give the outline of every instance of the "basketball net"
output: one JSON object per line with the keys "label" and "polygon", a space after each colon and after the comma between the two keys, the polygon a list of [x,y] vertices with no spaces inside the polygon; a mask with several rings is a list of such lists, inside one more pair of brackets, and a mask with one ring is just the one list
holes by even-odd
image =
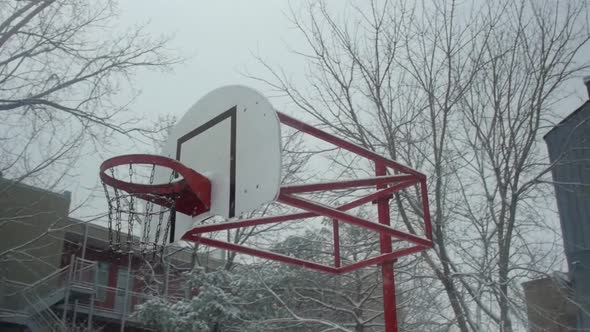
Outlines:
{"label": "basketball net", "polygon": [[[109,249],[115,253],[138,253],[152,260],[163,256],[175,210],[177,196],[167,197],[158,197],[167,203],[159,205],[150,200],[143,199],[138,196],[108,185],[102,182],[108,207],[108,231]],[[129,163],[129,183],[135,183],[139,176],[134,177],[135,173],[134,165]],[[148,184],[153,185],[156,164],[152,164]],[[116,179],[115,168],[108,169],[112,177]],[[175,177],[174,171],[170,170],[170,184]]]}
{"label": "basketball net", "polygon": [[[108,230],[109,250],[114,253],[137,253],[152,261],[163,256],[177,211],[188,215],[195,216],[204,215],[210,208],[210,181],[195,171],[186,167],[177,161],[169,158],[155,155],[141,155],[123,155],[106,160],[100,167],[100,176],[104,190],[108,208]],[[157,174],[158,179],[166,178],[168,183],[154,183]],[[136,224],[141,227],[137,232]]]}

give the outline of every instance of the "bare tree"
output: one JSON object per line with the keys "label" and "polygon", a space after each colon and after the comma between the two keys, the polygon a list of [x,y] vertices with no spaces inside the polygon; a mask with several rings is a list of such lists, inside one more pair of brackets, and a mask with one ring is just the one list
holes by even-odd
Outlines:
{"label": "bare tree", "polygon": [[130,135],[153,130],[140,123],[140,118],[128,112],[129,100],[120,92],[133,94],[132,75],[140,68],[165,69],[178,60],[164,53],[165,39],[155,40],[146,35],[142,26],[123,33],[117,33],[114,18],[118,14],[115,1],[44,0],[40,1],[9,1],[0,3],[0,122],[1,134],[0,171],[5,177],[19,181],[23,181],[51,189],[67,175],[73,173],[75,163],[83,154],[105,147],[116,134]]}
{"label": "bare tree", "polygon": [[478,288],[489,292],[496,300],[499,308],[498,323],[502,331],[510,331],[521,305],[513,298],[522,292],[513,282],[551,271],[547,269],[555,266],[552,237],[543,236],[542,232],[551,227],[543,214],[544,195],[552,193],[546,188],[535,186],[538,175],[547,167],[546,156],[539,142],[544,124],[549,123],[554,114],[551,107],[561,96],[559,90],[568,79],[588,66],[588,62],[576,63],[575,58],[589,39],[585,4],[576,2],[556,3],[548,2],[532,3],[506,2],[504,8],[493,9],[499,18],[497,24],[503,28],[495,28],[486,43],[483,56],[485,60],[468,92],[461,101],[463,132],[457,136],[466,144],[457,144],[469,152],[462,156],[465,166],[462,178],[456,178],[463,191],[470,194],[470,199],[464,199],[461,214],[473,227],[487,253],[479,257],[493,266],[493,270],[480,268],[475,282]]}
{"label": "bare tree", "polygon": [[[259,330],[282,330],[297,331],[320,330],[347,331],[379,331],[383,329],[383,319],[381,285],[379,269],[374,267],[354,271],[344,275],[331,275],[298,267],[279,264],[255,264],[241,268],[248,279],[245,284],[253,289],[244,291],[243,299],[251,301],[251,312],[249,324]],[[276,244],[272,249],[278,253],[324,264],[329,264],[333,261],[332,248],[332,231],[331,221],[325,220],[323,227],[297,235],[293,235]],[[371,231],[343,224],[341,228],[340,256],[344,265],[374,256],[379,253],[379,241],[375,239]]]}
{"label": "bare tree", "polygon": [[[574,1],[560,2],[507,0],[494,3],[433,1],[419,3],[399,1],[372,1],[366,8],[354,6],[354,13],[334,12],[324,2],[311,2],[303,16],[294,9],[290,18],[307,41],[307,50],[296,51],[307,59],[306,84],[303,88],[291,81],[287,68],[277,69],[261,59],[261,63],[268,71],[270,78],[253,77],[265,82],[296,105],[296,110],[311,115],[318,124],[365,147],[390,156],[428,174],[435,247],[433,251],[422,253],[413,278],[406,279],[409,287],[428,275],[435,280],[430,303],[441,312],[436,321],[425,322],[420,330],[513,330],[513,325],[525,325],[520,284],[526,278],[549,273],[560,259],[554,250],[558,243],[543,196],[546,189],[536,185],[546,166],[539,144],[543,124],[553,117],[552,104],[561,97],[560,88],[589,64],[574,61],[589,39],[586,3]],[[395,196],[393,212],[409,232],[420,232],[415,221],[422,216],[412,190]]]}
{"label": "bare tree", "polygon": [[[166,70],[180,60],[166,53],[167,38],[155,39],[147,35],[143,26],[135,27],[122,32],[116,23],[117,11],[116,1],[50,0],[34,1],[4,1],[0,3],[0,175],[3,179],[0,188],[0,202],[15,205],[1,213],[0,228],[14,223],[37,230],[32,237],[10,248],[3,247],[0,258],[3,262],[20,257],[43,262],[44,257],[34,257],[29,254],[30,248],[42,248],[53,235],[60,237],[65,227],[71,227],[74,223],[63,223],[63,218],[57,218],[54,210],[59,209],[59,214],[75,211],[79,206],[61,207],[45,206],[43,211],[35,211],[37,201],[11,203],[14,188],[24,183],[50,190],[58,190],[64,181],[79,173],[78,162],[89,155],[109,149],[111,144],[119,144],[121,140],[151,138],[163,129],[152,125],[130,111],[130,104],[137,94],[133,84],[133,75],[140,69]],[[42,214],[50,222],[41,227],[32,223]],[[83,207],[92,196],[78,203]],[[83,221],[93,223],[97,217]]]}

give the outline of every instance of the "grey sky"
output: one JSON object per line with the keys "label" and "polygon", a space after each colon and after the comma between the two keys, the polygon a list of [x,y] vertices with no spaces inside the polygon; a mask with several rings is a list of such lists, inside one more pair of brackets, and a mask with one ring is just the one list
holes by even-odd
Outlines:
{"label": "grey sky", "polygon": [[[291,6],[298,8],[308,2],[270,0],[234,1],[227,0],[205,1],[174,0],[162,1],[127,0],[119,2],[120,14],[119,20],[122,29],[127,25],[148,24],[146,32],[155,36],[163,35],[173,37],[169,46],[172,51],[186,59],[182,64],[175,66],[174,71],[169,73],[142,71],[135,76],[135,88],[142,92],[131,107],[133,111],[153,121],[160,115],[171,113],[180,118],[188,108],[206,93],[221,86],[231,84],[245,84],[266,93],[269,88],[261,83],[244,77],[242,73],[247,71],[259,77],[268,74],[254,59],[253,53],[258,54],[271,64],[284,69],[298,84],[302,85],[305,63],[302,57],[292,53],[291,49],[304,50],[306,45],[303,37],[286,17]],[[75,197],[79,200],[85,197],[84,189],[98,185],[97,169],[103,157],[84,160],[80,169],[81,181],[72,183]],[[586,92],[580,80],[571,81],[563,93],[571,95],[555,106],[564,117],[586,100]],[[133,153],[125,144],[113,148],[112,153]],[[349,1],[330,2],[331,7],[351,8]],[[270,100],[276,108],[283,110],[287,107],[279,100]]]}
{"label": "grey sky", "polygon": [[[149,1],[143,0],[127,0],[120,3],[121,14],[120,21],[123,25],[150,22],[146,32],[155,35],[167,35],[172,37],[171,50],[186,58],[185,62],[175,67],[174,72],[166,74],[142,71],[135,78],[135,87],[143,92],[131,108],[136,112],[144,115],[149,119],[155,119],[160,115],[173,112],[179,119],[187,109],[206,93],[220,86],[231,84],[245,84],[264,92],[268,90],[263,84],[244,77],[241,73],[245,71],[262,76],[267,74],[256,62],[252,53],[258,54],[273,65],[281,67],[300,84],[305,65],[302,57],[291,53],[289,48],[300,49],[305,48],[305,41],[285,15],[289,8],[289,1],[269,0],[231,1],[227,0],[192,1],[188,0]],[[561,93],[569,97],[553,106],[562,117],[568,114],[581,104],[588,97],[580,79],[571,81]],[[82,186],[91,187],[99,182],[97,171],[101,159],[90,158],[84,161],[81,172]],[[74,195],[80,199],[84,194],[83,188],[73,188]],[[105,212],[105,204],[99,204],[94,212]],[[280,101],[274,101],[275,108],[284,109]],[[336,6],[346,6],[346,1],[331,3]],[[136,153],[122,149],[121,153]],[[296,7],[301,3],[295,2]]]}
{"label": "grey sky", "polygon": [[[155,121],[158,116],[171,113],[179,118],[203,95],[220,86],[232,84],[244,84],[265,92],[266,86],[243,76],[244,71],[255,72],[260,68],[252,53],[259,54],[271,63],[293,69],[293,76],[302,73],[303,60],[291,53],[288,45],[304,45],[302,37],[293,28],[285,14],[290,8],[288,1],[191,1],[185,0],[157,1],[127,0],[119,2],[120,16],[118,21],[122,30],[129,26],[148,23],[145,32],[153,36],[170,36],[169,49],[186,60],[175,67],[173,71],[168,73],[141,71],[134,77],[134,87],[142,92],[131,106],[134,113],[143,115],[149,121]],[[80,200],[85,199],[88,189],[98,185],[98,167],[103,158],[89,157],[82,161],[80,168],[80,178],[71,183],[75,199]],[[140,152],[122,142],[117,142],[108,155]],[[86,208],[84,214],[105,212],[100,198],[91,209]],[[122,95],[120,100],[126,100],[129,96]],[[276,102],[274,107],[281,108]]]}
{"label": "grey sky", "polygon": [[293,69],[294,73],[300,72],[302,65],[301,59],[289,53],[286,44],[302,44],[302,38],[294,29],[283,13],[289,9],[289,3],[285,1],[184,1],[180,0],[166,1],[148,1],[135,0],[121,2],[121,20],[126,23],[150,21],[148,31],[156,35],[161,34],[174,36],[170,46],[182,56],[187,57],[185,63],[178,65],[173,73],[165,75],[158,73],[145,73],[137,76],[137,87],[144,91],[133,108],[149,114],[171,112],[180,116],[203,95],[220,86],[230,84],[246,84],[259,89],[265,89],[262,85],[246,78],[241,74],[246,68],[251,71],[257,66],[251,52],[258,53],[271,62]]}
{"label": "grey sky", "polygon": [[[181,56],[186,57],[186,62],[175,67],[174,72],[168,74],[144,72],[137,75],[136,87],[143,92],[133,106],[134,111],[145,113],[148,117],[171,112],[180,116],[203,95],[218,87],[229,84],[246,84],[264,92],[268,88],[260,83],[244,77],[241,73],[246,70],[256,75],[268,74],[256,63],[252,53],[259,54],[270,63],[283,68],[299,82],[302,77],[304,65],[303,59],[291,52],[289,48],[305,49],[305,41],[285,15],[291,6],[298,7],[306,3],[273,0],[233,1],[229,0],[213,1],[197,1],[181,0],[157,1],[127,0],[120,3],[122,24],[139,24],[149,22],[147,32],[156,35],[164,35],[173,37],[170,47]],[[557,106],[567,114],[587,98],[580,80],[571,83],[564,93],[572,95]],[[341,3],[330,3],[332,7],[346,7],[348,2],[342,0]],[[277,108],[283,106],[278,103]]]}

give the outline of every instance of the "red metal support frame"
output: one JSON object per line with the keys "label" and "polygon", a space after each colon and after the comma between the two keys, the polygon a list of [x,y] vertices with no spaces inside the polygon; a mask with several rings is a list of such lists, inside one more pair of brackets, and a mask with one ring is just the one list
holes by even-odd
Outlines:
{"label": "red metal support frame", "polygon": [[398,250],[390,253],[384,254],[371,258],[348,265],[341,267],[338,271],[339,274],[347,273],[352,271],[372,265],[375,265],[390,261],[394,261],[401,257],[405,256],[425,250],[425,248],[421,246],[415,246],[407,248]]}
{"label": "red metal support frame", "polygon": [[[381,264],[382,276],[382,282],[384,309],[385,325],[385,332],[397,332],[397,326],[396,299],[395,282],[393,270],[394,261],[386,261]],[[390,226],[390,221],[389,198],[385,197],[377,200],[378,218],[380,224]],[[392,239],[383,232],[380,232],[380,244],[381,254],[387,254],[392,252]],[[377,161],[375,163],[376,176],[385,176],[387,172],[385,165],[381,162]],[[377,190],[383,189],[384,184],[377,184]]]}
{"label": "red metal support frame", "polygon": [[396,170],[402,173],[415,175],[422,179],[427,177],[425,175],[415,170],[400,164],[394,161],[362,147],[358,145],[323,131],[311,125],[305,123],[280,112],[277,112],[279,119],[281,123],[322,140],[366,158],[370,160],[383,162],[386,166]]}
{"label": "red metal support frame", "polygon": [[247,247],[235,244],[204,237],[200,237],[196,235],[185,236],[183,240],[198,242],[210,246],[222,249],[232,250],[238,252],[265,259],[268,259],[280,262],[304,267],[328,273],[337,274],[338,270],[335,268],[317,263],[280,254],[269,251]]}
{"label": "red metal support frame", "polygon": [[[277,199],[279,203],[296,208],[303,211],[283,215],[240,220],[208,225],[199,225],[185,234],[182,239],[275,261],[304,267],[328,273],[341,274],[372,265],[381,265],[383,284],[385,332],[397,332],[396,298],[393,266],[398,258],[432,248],[432,232],[425,175],[419,172],[357,145],[279,112],[278,116],[281,123],[372,161],[375,166],[375,177],[369,178],[319,183],[289,185],[281,187]],[[299,221],[318,216],[329,218],[332,222],[334,265],[328,265],[284,255],[269,251],[207,237],[204,234],[218,231],[295,221]],[[423,213],[423,235],[413,234],[397,229],[391,226],[389,201],[394,193],[413,186],[419,186]],[[345,223],[377,232],[380,242],[380,255],[344,265],[341,260],[339,223]],[[372,192],[339,206],[330,206],[296,195],[305,193],[363,188],[374,188]],[[347,212],[352,209],[371,202],[376,203],[378,222],[367,220]],[[396,250],[392,244],[392,239],[396,239]]]}
{"label": "red metal support frame", "polygon": [[[344,189],[348,189],[358,187],[366,187],[376,185],[391,184],[391,183],[416,180],[416,176],[410,175],[395,175],[391,176],[380,176],[372,178],[347,180],[342,181],[318,183],[311,184],[293,185],[281,186],[281,193],[286,194],[304,193],[320,191]],[[387,186],[382,186],[378,189],[383,189]]]}
{"label": "red metal support frame", "polygon": [[391,226],[380,223],[376,223],[335,209],[324,205],[301,198],[290,195],[284,195],[280,194],[278,201],[289,205],[307,210],[327,217],[336,218],[340,221],[346,222],[350,224],[373,230],[390,237],[394,237],[423,246],[427,248],[432,245],[431,241],[390,227]]}
{"label": "red metal support frame", "polygon": [[[264,217],[225,222],[225,223],[195,226],[194,228],[187,233],[186,235],[207,233],[216,231],[263,225],[297,220],[301,221],[305,219],[319,216],[319,214],[311,212],[301,212],[299,213],[295,213],[276,216]],[[390,195],[394,192],[401,190],[416,184],[416,181],[406,181],[357,199],[336,208],[338,211],[346,211],[378,199],[381,197]]]}

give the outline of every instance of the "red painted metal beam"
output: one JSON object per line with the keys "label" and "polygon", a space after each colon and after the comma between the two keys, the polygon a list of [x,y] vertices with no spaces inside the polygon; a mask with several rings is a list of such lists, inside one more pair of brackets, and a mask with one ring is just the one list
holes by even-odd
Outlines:
{"label": "red painted metal beam", "polygon": [[188,234],[199,234],[218,231],[225,230],[263,225],[283,222],[295,220],[300,220],[316,216],[316,214],[309,212],[304,212],[302,213],[298,213],[282,215],[278,216],[264,217],[249,219],[226,222],[206,225],[198,225],[186,233]]}
{"label": "red painted metal beam", "polygon": [[360,179],[356,179],[340,181],[319,183],[282,186],[280,192],[284,194],[290,194],[333,190],[354,188],[357,187],[367,187],[379,184],[400,183],[398,182],[414,180],[419,181],[421,179],[414,175],[391,175],[387,176],[381,176],[370,178]]}
{"label": "red painted metal beam", "polygon": [[[393,263],[395,259],[432,247],[432,235],[426,186],[426,177],[421,173],[352,143],[290,117],[282,113],[278,113],[281,123],[313,136],[375,162],[376,166],[376,177],[368,179],[359,179],[321,183],[284,186],[277,200],[285,204],[305,210],[304,212],[278,216],[249,219],[212,225],[199,226],[186,233],[182,240],[198,242],[207,245],[247,254],[261,258],[310,268],[316,270],[331,273],[344,273],[374,264],[381,264],[384,284],[386,331],[397,331],[390,329],[398,324],[395,321],[395,286],[393,282]],[[334,267],[254,248],[199,236],[202,233],[297,220],[300,220],[316,216],[325,216],[332,219],[334,235]],[[389,224],[390,219],[388,199],[392,193],[420,183],[422,196],[426,239],[394,229]],[[379,232],[382,255],[341,267],[339,222],[344,222]],[[377,191],[335,208],[292,195],[298,193],[335,190],[370,186],[376,186]],[[343,212],[373,201],[377,202],[379,223],[374,222]],[[392,252],[391,237],[411,242],[414,246]],[[387,175],[387,167],[404,174]]]}
{"label": "red painted metal beam", "polygon": [[422,178],[426,178],[425,175],[415,170],[391,160],[351,142],[345,140],[336,136],[323,131],[310,125],[289,116],[281,112],[277,112],[280,122],[288,126],[330,143],[361,156],[371,160],[383,162],[386,166],[403,173],[412,174]]}
{"label": "red painted metal beam", "polygon": [[308,268],[316,270],[335,274],[339,273],[338,269],[332,267],[309,261],[288,256],[260,249],[257,249],[240,245],[217,240],[189,234],[185,234],[181,240],[201,243],[210,246],[222,249],[225,249],[265,259],[268,259],[280,262]]}
{"label": "red painted metal beam", "polygon": [[344,266],[339,269],[339,273],[345,273],[349,272],[372,265],[379,264],[386,262],[392,262],[401,257],[429,249],[428,247],[418,246],[413,246],[411,247],[402,249],[389,253],[382,254],[378,256],[361,261]]}
{"label": "red painted metal beam", "polygon": [[[303,212],[276,216],[255,218],[228,222],[216,224],[196,226],[187,233],[197,234],[245,227],[249,227],[296,220],[302,220],[308,218],[319,216],[319,214],[311,212]],[[406,181],[357,199],[336,208],[337,210],[344,211],[360,206],[391,194],[402,189],[409,187],[417,183],[415,181]]]}
{"label": "red painted metal beam", "polygon": [[344,222],[376,231],[382,234],[388,234],[399,239],[405,240],[416,244],[428,247],[432,245],[430,241],[408,233],[397,230],[388,226],[372,222],[368,220],[354,216],[327,206],[320,204],[301,198],[290,195],[281,194],[278,198],[278,201],[295,207],[304,209],[330,218],[334,218]]}
{"label": "red painted metal beam", "polygon": [[[397,332],[398,330],[397,322],[396,299],[395,280],[393,270],[394,261],[388,260],[381,263],[382,277],[383,300],[384,306],[385,328],[385,332]],[[390,221],[389,198],[383,198],[377,201],[378,217],[379,223],[386,226],[390,227]],[[380,236],[380,248],[381,254],[387,254],[392,253],[392,242],[391,238],[381,231]],[[375,162],[376,174],[378,176],[382,176],[387,173],[386,166],[381,162]],[[383,184],[378,184],[376,189],[382,189]]]}
{"label": "red painted metal beam", "polygon": [[399,183],[390,187],[377,191],[373,193],[357,199],[343,205],[337,208],[337,210],[346,211],[351,209],[376,200],[383,197],[386,197],[398,191],[409,187],[417,183],[412,180],[411,181],[407,181]]}
{"label": "red painted metal beam", "polygon": [[259,258],[272,260],[294,265],[307,267],[316,270],[333,274],[341,274],[350,272],[358,269],[388,261],[392,261],[400,257],[419,252],[428,249],[421,246],[415,246],[384,254],[365,260],[344,266],[340,267],[333,267],[292,257],[260,249],[252,248],[245,246],[199,236],[186,234],[181,240],[185,241],[201,243],[209,246],[251,255]]}

